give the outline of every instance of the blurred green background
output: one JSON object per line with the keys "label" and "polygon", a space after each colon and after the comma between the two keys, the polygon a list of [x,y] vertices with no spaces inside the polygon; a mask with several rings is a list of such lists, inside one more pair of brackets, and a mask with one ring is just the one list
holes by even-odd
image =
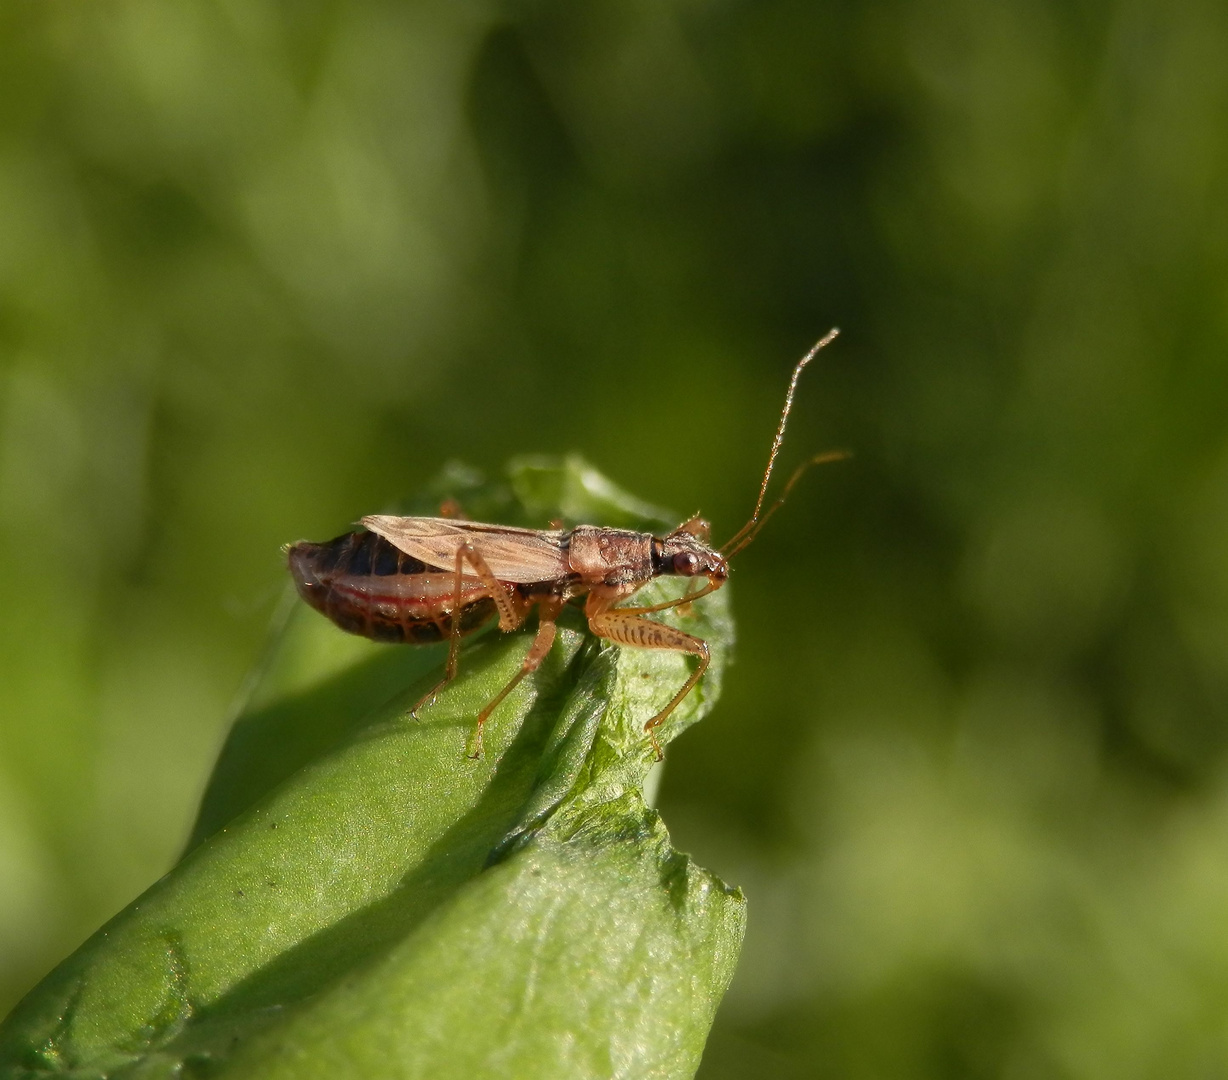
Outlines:
{"label": "blurred green background", "polygon": [[839,445],[857,457],[814,473],[735,568],[738,660],[714,716],[671,748],[660,804],[680,846],[748,892],[747,949],[710,1041],[701,1077],[1215,1077],[1228,1075],[1228,14],[1221,1],[646,0],[536,3],[11,0],[0,9],[0,1012],[177,857],[234,701],[285,584],[281,543],[330,535],[420,486],[453,457],[493,471],[514,453],[578,451],[632,492],[686,514],[702,507],[723,539],[748,514],[791,364],[833,322],[845,332],[804,380],[783,461]]}

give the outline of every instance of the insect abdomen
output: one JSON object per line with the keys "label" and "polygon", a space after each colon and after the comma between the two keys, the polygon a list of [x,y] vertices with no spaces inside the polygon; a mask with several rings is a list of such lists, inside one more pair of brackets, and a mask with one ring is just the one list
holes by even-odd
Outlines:
{"label": "insect abdomen", "polygon": [[354,532],[321,544],[300,541],[287,549],[288,564],[298,591],[305,601],[344,630],[380,641],[422,643],[439,641],[451,634],[453,616],[459,619],[462,634],[478,629],[496,613],[495,604],[477,580],[461,579],[461,596],[455,596],[456,574],[430,567],[393,547],[390,543],[371,532]]}

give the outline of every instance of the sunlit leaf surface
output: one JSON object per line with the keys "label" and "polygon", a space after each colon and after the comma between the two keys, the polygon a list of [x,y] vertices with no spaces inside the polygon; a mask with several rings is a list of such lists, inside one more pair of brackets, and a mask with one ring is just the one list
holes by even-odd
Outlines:
{"label": "sunlit leaf surface", "polygon": [[[68,1070],[79,1076],[376,1077],[686,1077],[694,1073],[717,1004],[732,975],[745,921],[742,896],[674,850],[659,816],[644,803],[643,784],[655,758],[642,725],[686,677],[686,658],[601,645],[585,630],[582,614],[569,609],[548,662],[493,715],[480,762],[463,756],[476,711],[517,671],[529,638],[489,631],[463,649],[460,678],[415,722],[407,712],[439,669],[441,647],[382,646],[349,637],[297,604],[253,684],[209,786],[190,851],[177,866],[49,976],[14,1013],[0,1035],[0,1064],[16,1076]],[[454,471],[443,479],[474,516],[530,523],[544,516],[660,527],[663,521],[577,461],[516,463],[505,484],[485,485]],[[714,645],[711,672],[663,729],[666,741],[700,718],[714,700],[731,632],[723,591],[701,602],[682,620]]]}

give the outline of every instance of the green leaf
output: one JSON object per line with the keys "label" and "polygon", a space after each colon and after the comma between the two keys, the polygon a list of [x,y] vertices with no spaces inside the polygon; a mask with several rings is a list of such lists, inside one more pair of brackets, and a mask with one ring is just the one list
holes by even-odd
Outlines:
{"label": "green leaf", "polygon": [[[484,632],[462,650],[460,676],[416,722],[407,713],[442,664],[442,647],[383,646],[343,634],[305,606],[293,604],[251,687],[209,784],[188,852],[179,864],[49,975],[0,1027],[0,1076],[185,1077],[684,1077],[693,1075],[717,1004],[732,975],[744,928],[744,898],[672,848],[663,825],[642,794],[654,757],[642,726],[687,677],[689,658],[612,646],[588,635],[580,611],[567,609],[551,656],[498,709],[487,726],[485,758],[469,761],[463,754],[477,711],[520,667],[527,635]],[[495,485],[454,466],[411,509],[432,511],[443,494],[458,497],[472,517],[541,526],[553,518],[661,530],[666,517],[620,492],[581,461],[521,460]],[[661,613],[711,642],[714,661],[702,682],[662,728],[664,743],[701,718],[715,699],[732,632],[723,589],[685,613]],[[650,603],[678,593],[655,581],[640,594]]]}

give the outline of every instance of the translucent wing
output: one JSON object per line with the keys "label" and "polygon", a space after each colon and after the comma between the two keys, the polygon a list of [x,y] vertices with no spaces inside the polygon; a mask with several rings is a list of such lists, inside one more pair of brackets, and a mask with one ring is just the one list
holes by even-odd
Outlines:
{"label": "translucent wing", "polygon": [[[457,550],[464,544],[470,543],[500,580],[515,583],[530,583],[554,580],[571,573],[564,543],[567,534],[559,531],[543,531],[439,518],[375,515],[362,518],[361,524],[407,554],[431,566],[447,570],[454,569]],[[472,568],[465,563],[466,576],[472,576]]]}

